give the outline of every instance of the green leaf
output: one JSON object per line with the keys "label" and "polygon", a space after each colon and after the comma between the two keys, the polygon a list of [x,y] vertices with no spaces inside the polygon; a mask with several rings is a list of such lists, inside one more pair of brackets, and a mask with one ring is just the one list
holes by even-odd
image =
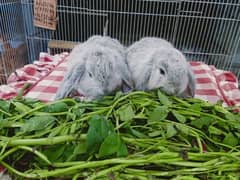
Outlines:
{"label": "green leaf", "polygon": [[163,94],[159,89],[157,93],[159,99],[162,104],[166,106],[170,106],[172,103],[165,94]]}
{"label": "green leaf", "polygon": [[102,144],[101,145],[99,151],[99,156],[102,157],[112,155],[117,152],[120,146],[121,142],[119,136],[115,133],[113,133],[106,137],[106,138]]}
{"label": "green leaf", "polygon": [[104,138],[113,133],[114,132],[114,128],[110,120],[103,119],[101,122],[100,127],[100,131],[103,138]]}
{"label": "green leaf", "polygon": [[45,151],[44,149],[44,153],[48,158],[51,162],[55,162],[58,161],[58,160],[63,154],[65,150],[65,146],[63,145],[51,145],[53,146],[49,146]]}
{"label": "green leaf", "polygon": [[204,125],[208,127],[214,120],[213,121],[212,117],[205,116],[201,116],[200,119],[194,120],[191,122],[191,126],[192,125],[200,129],[204,126]]}
{"label": "green leaf", "polygon": [[0,119],[0,129],[1,129],[8,126],[10,124],[9,120],[5,119]]}
{"label": "green leaf", "polygon": [[21,127],[21,131],[28,132],[39,130],[42,130],[46,128],[51,127],[55,124],[56,118],[52,116],[44,115],[46,116],[39,116],[33,117],[28,120],[26,120],[24,125]]}
{"label": "green leaf", "polygon": [[121,121],[128,121],[133,119],[135,115],[135,114],[131,106],[132,105],[126,104],[128,105],[123,106],[120,108],[119,109],[117,112],[119,116]]}
{"label": "green leaf", "polygon": [[66,118],[67,121],[72,121],[70,120],[75,121],[77,118],[76,114],[69,112],[68,111]]}
{"label": "green leaf", "polygon": [[239,120],[239,118],[233,114],[229,112],[227,113],[225,113],[225,118],[228,120]]}
{"label": "green leaf", "polygon": [[195,119],[191,121],[191,125],[200,129],[201,129],[203,125],[202,126],[202,122],[201,124],[199,119]]}
{"label": "green leaf", "polygon": [[35,107],[35,104],[39,105],[43,104],[41,105],[45,104],[37,99],[27,98],[25,96],[24,100],[24,104],[28,106]]}
{"label": "green leaf", "polygon": [[147,138],[149,137],[144,134],[143,133],[131,128],[130,130],[133,135],[139,138]]}
{"label": "green leaf", "polygon": [[186,120],[185,116],[184,116],[180,114],[176,111],[172,110],[173,115],[174,115],[179,122],[184,123],[186,122]]}
{"label": "green leaf", "polygon": [[75,144],[71,144],[69,145],[65,145],[65,149],[63,153],[59,158],[59,160],[63,162],[66,161],[71,161],[71,159],[75,160],[76,156],[74,155],[73,154],[74,150],[76,145]]}
{"label": "green leaf", "polygon": [[201,105],[202,106],[200,103],[194,103],[196,104],[192,104],[192,105],[188,107],[191,109],[197,111],[201,111],[202,109]]}
{"label": "green leaf", "polygon": [[239,141],[238,138],[235,137],[232,133],[228,133],[225,137],[223,141],[223,143],[229,145],[233,147],[237,145],[238,145]]}
{"label": "green leaf", "polygon": [[89,124],[89,128],[87,134],[87,149],[89,153],[94,153],[98,151],[100,146],[106,137],[114,132],[114,129],[112,124],[111,123],[111,122],[100,116],[95,116],[88,122]]}
{"label": "green leaf", "polygon": [[215,111],[222,113],[224,113],[229,112],[225,109],[224,108],[224,107],[217,105],[214,106]]}
{"label": "green leaf", "polygon": [[30,105],[34,108],[38,107],[45,104],[42,102],[37,102],[33,104]]}
{"label": "green leaf", "polygon": [[154,131],[150,133],[147,134],[151,137],[156,137],[162,134],[160,130],[156,131]]}
{"label": "green leaf", "polygon": [[189,135],[189,130],[190,130],[188,126],[186,126],[183,124],[176,124],[176,128],[181,132],[187,135]]}
{"label": "green leaf", "polygon": [[208,130],[210,134],[221,135],[225,133],[223,132],[219,129],[213,126],[209,126],[208,129]]}
{"label": "green leaf", "polygon": [[119,157],[124,157],[128,155],[128,150],[126,144],[121,140],[120,144],[118,148],[117,155]]}
{"label": "green leaf", "polygon": [[9,112],[10,108],[10,104],[12,104],[8,101],[0,100],[0,109],[5,110],[3,111]]}
{"label": "green leaf", "polygon": [[104,138],[99,129],[99,128],[92,126],[91,125],[87,133],[87,151],[88,149],[89,153],[93,153],[97,151],[99,148],[101,144],[105,137]]}
{"label": "green leaf", "polygon": [[[235,128],[239,130],[240,130],[240,123],[238,123],[234,125],[234,129]],[[240,117],[238,118],[239,120],[240,118]],[[236,115],[236,117],[237,117],[237,116]]]}
{"label": "green leaf", "polygon": [[67,159],[67,161],[76,161],[78,156],[86,153],[87,152],[87,148],[86,143],[79,143],[81,144],[76,144],[74,147],[72,155],[71,153],[70,155]]}
{"label": "green leaf", "polygon": [[87,149],[87,146],[85,142],[83,143],[77,144],[77,145],[74,149],[73,155],[74,153],[75,155],[78,154],[76,155],[86,153]]}
{"label": "green leaf", "polygon": [[157,121],[164,120],[167,116],[169,112],[168,108],[165,106],[160,106],[156,108],[153,110],[154,111],[150,113],[149,118],[150,121]]}
{"label": "green leaf", "polygon": [[177,132],[173,125],[172,124],[168,124],[167,126],[167,130],[166,137],[169,138],[170,138],[177,134]]}
{"label": "green leaf", "polygon": [[214,108],[214,104],[211,103],[206,101],[201,100],[201,106],[202,108],[210,110]]}
{"label": "green leaf", "polygon": [[77,117],[74,118],[80,118],[83,114],[85,111],[85,109],[80,107],[75,107],[71,110],[72,114],[73,114]]}
{"label": "green leaf", "polygon": [[20,113],[25,113],[31,110],[31,108],[22,103],[18,102],[14,102],[13,104],[15,105],[15,110],[19,112]]}
{"label": "green leaf", "polygon": [[141,112],[136,115],[135,116],[136,119],[146,119],[147,117],[145,113],[143,112]]}
{"label": "green leaf", "polygon": [[225,108],[221,106],[217,105],[215,105],[214,108],[216,111],[222,114],[224,114],[225,118],[228,120],[238,120],[238,118],[236,118],[236,116],[232,113],[230,112]]}

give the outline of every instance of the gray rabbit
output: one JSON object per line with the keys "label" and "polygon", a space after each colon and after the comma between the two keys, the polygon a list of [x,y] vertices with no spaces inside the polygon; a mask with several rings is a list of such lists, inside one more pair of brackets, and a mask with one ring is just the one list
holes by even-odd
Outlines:
{"label": "gray rabbit", "polygon": [[195,93],[195,80],[194,75],[189,65],[186,60],[185,56],[170,43],[165,40],[158,38],[150,37],[146,37],[132,44],[127,50],[127,59],[128,65],[132,75],[133,82],[136,90],[150,90],[159,88],[169,95],[176,95],[182,97],[193,97]]}
{"label": "gray rabbit", "polygon": [[124,89],[124,85],[129,89],[133,89],[133,84],[131,79],[131,75],[127,65],[126,58],[125,50],[123,46],[115,39],[105,36],[93,36],[85,42],[76,46],[72,51],[68,57],[68,70],[58,91],[57,92],[55,99],[59,99],[64,98],[70,96],[72,92],[76,92],[79,94],[83,95],[86,99],[91,100],[96,99],[108,94],[114,93],[115,91]]}

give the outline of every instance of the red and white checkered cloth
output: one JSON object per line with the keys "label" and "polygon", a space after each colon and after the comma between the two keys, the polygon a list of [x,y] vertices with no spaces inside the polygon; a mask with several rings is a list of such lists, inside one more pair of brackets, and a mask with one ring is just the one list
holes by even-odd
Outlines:
{"label": "red and white checkered cloth", "polygon": [[215,103],[222,99],[223,103],[223,106],[240,106],[240,91],[238,87],[238,80],[236,76],[232,73],[228,71],[225,71],[217,69],[213,66],[210,66],[202,62],[196,62],[192,61],[194,62],[190,62],[190,64],[195,75],[196,82],[196,86],[195,97],[196,98],[202,99],[212,103]]}
{"label": "red and white checkered cloth", "polygon": [[[53,56],[50,55],[46,53],[40,53],[39,59],[38,61],[34,61],[33,64],[28,64],[21,68],[16,70],[15,72],[10,75],[7,81],[7,85],[0,85],[0,99],[6,99],[4,100],[10,99],[16,96],[20,89],[27,83],[32,84],[30,85],[35,86],[39,83],[45,78],[62,62],[63,62],[68,55],[68,53],[57,54]],[[26,91],[25,94],[27,93]]]}
{"label": "red and white checkered cloth", "polygon": [[[40,53],[40,57],[39,61],[35,61],[33,64],[27,65],[20,69],[16,71],[18,75],[17,77],[15,72],[9,77],[8,81],[8,85],[4,85],[0,86],[0,98],[5,99],[9,99],[17,95],[16,94],[22,87],[26,82],[31,83],[33,86],[25,93],[25,97],[38,99],[44,101],[44,102],[53,101],[57,90],[59,87],[65,73],[67,65],[66,58],[69,53],[64,53],[51,56],[46,53]],[[195,97],[214,103],[220,100],[223,100],[225,106],[240,106],[240,91],[238,88],[238,81],[236,77],[232,73],[227,71],[219,70],[212,66],[209,66],[201,62],[194,62],[190,62],[190,63],[195,75],[196,81],[196,90]]]}

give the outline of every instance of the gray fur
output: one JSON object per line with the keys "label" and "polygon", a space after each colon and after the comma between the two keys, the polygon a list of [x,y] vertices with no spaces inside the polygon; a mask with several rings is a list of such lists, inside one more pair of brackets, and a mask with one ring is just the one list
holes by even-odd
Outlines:
{"label": "gray fur", "polygon": [[184,97],[194,96],[195,88],[195,81],[194,76],[189,65],[186,60],[185,56],[170,43],[162,39],[149,37],[151,38],[144,38],[140,40],[132,45],[127,49],[127,60],[132,76],[136,90],[150,90],[159,88],[168,94],[173,95]]}
{"label": "gray fur", "polygon": [[123,84],[128,86],[131,90],[133,87],[130,72],[126,63],[126,56],[124,47],[116,40],[106,36],[94,36],[90,38],[84,43],[77,45],[72,51],[68,57],[68,65],[69,69],[56,95],[56,99],[60,99],[68,96],[73,90],[77,91],[88,99],[95,99],[107,94],[110,94],[114,92],[123,88]]}

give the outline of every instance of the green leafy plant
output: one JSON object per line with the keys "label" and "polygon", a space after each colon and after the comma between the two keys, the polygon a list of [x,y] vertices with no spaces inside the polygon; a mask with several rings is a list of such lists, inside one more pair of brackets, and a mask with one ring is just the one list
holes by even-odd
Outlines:
{"label": "green leafy plant", "polygon": [[137,91],[127,94],[117,93],[116,96],[107,96],[97,101],[87,102],[79,102],[73,99],[64,99],[46,104],[32,99],[17,98],[7,101],[0,100],[0,162],[15,179],[134,179],[237,179],[240,175],[239,171],[240,165],[240,114],[236,111],[236,107],[224,108],[219,104],[212,104],[195,98],[183,99],[165,95],[160,90],[148,92]]}

